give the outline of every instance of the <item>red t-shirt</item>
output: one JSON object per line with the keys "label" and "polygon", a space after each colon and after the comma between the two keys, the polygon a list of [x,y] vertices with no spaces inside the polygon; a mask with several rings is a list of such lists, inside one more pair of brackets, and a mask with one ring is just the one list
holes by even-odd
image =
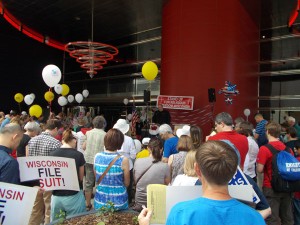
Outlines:
{"label": "red t-shirt", "polygon": [[[300,200],[300,192],[295,192],[294,194],[294,198]],[[299,159],[297,160],[300,161],[300,157],[299,156],[295,158]]]}
{"label": "red t-shirt", "polygon": [[223,132],[220,132],[213,136],[211,136],[207,139],[210,140],[228,140],[233,143],[239,152],[240,154],[241,159],[240,166],[243,170],[243,167],[246,155],[248,152],[248,140],[246,136],[239,134],[235,131],[227,131]]}
{"label": "red t-shirt", "polygon": [[[261,146],[259,150],[259,152],[257,156],[257,163],[264,165],[264,172],[263,187],[265,187],[272,188],[271,184],[272,170],[272,158],[273,154],[271,152],[267,147],[263,146]],[[274,148],[280,151],[285,150],[286,146],[280,141],[272,141],[274,142],[269,142]],[[292,154],[293,154],[292,150],[291,153]]]}

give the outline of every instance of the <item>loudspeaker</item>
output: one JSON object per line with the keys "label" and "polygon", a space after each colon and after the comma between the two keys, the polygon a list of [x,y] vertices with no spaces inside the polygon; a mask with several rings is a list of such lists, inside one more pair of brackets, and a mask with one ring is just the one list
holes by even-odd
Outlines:
{"label": "loudspeaker", "polygon": [[208,91],[208,96],[209,102],[216,102],[215,89],[213,88],[209,88]]}
{"label": "loudspeaker", "polygon": [[150,102],[150,91],[148,90],[144,90],[144,102],[146,103]]}

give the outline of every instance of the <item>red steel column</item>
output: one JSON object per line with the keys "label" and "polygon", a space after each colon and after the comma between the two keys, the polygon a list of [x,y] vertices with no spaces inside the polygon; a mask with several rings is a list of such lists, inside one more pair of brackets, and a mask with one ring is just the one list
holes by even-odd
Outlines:
{"label": "red steel column", "polygon": [[[224,111],[229,112],[235,118],[239,116],[244,116],[243,112],[246,107],[251,110],[251,118],[257,110],[259,59],[259,27],[254,20],[245,3],[239,0],[200,0],[168,0],[163,7],[162,34],[162,49],[161,78],[160,93],[163,95],[194,96],[194,109],[202,108],[208,104],[208,88],[216,88],[216,95],[215,114]],[[237,85],[240,94],[234,98],[232,105],[226,104],[224,96],[217,93],[227,80]],[[203,128],[206,134],[211,129],[209,124]],[[259,0],[253,0],[251,8],[255,3],[258,7]]]}

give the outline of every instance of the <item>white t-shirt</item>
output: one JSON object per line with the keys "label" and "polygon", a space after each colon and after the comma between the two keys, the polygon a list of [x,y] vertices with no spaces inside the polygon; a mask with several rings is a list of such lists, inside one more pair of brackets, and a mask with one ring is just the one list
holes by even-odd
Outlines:
{"label": "white t-shirt", "polygon": [[172,184],[172,186],[194,186],[198,179],[198,177],[191,177],[184,174],[180,174],[179,176],[178,174]]}
{"label": "white t-shirt", "polygon": [[123,155],[129,159],[129,161],[130,171],[133,167],[133,161],[136,157],[136,150],[133,139],[130,137],[126,135],[124,135],[124,141],[122,146],[120,150],[118,150],[118,153],[122,155]]}
{"label": "white t-shirt", "polygon": [[247,136],[248,142],[248,152],[246,156],[244,164],[244,168],[243,172],[252,178],[254,178],[256,175],[256,168],[255,166],[257,157],[259,150],[258,144],[256,142],[253,138],[254,137],[249,136],[248,138]]}
{"label": "white t-shirt", "polygon": [[84,142],[86,141],[86,136],[80,131],[76,133],[77,139],[77,150],[81,152],[82,153],[84,153],[84,151],[82,147]]}

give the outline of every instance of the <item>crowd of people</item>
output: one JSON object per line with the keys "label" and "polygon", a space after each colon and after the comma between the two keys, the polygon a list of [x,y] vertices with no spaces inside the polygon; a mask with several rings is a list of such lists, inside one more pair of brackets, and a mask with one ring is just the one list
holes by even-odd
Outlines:
{"label": "crowd of people", "polygon": [[[234,120],[228,112],[222,112],[216,115],[215,120],[214,132],[203,140],[201,128],[195,125],[185,125],[176,130],[172,129],[170,118],[166,110],[160,108],[155,116],[156,120],[162,122],[166,119],[167,123],[157,124],[157,132],[137,138],[128,134],[131,125],[124,119],[118,119],[111,129],[106,128],[107,123],[103,116],[92,117],[90,113],[76,117],[71,114],[66,116],[62,113],[57,114],[51,113],[45,124],[43,118],[30,117],[25,113],[19,115],[13,110],[6,116],[0,111],[0,181],[15,184],[20,184],[20,178],[17,157],[50,156],[71,158],[75,160],[78,180],[80,191],[66,190],[46,191],[39,189],[30,218],[30,225],[48,224],[62,211],[69,216],[94,209],[97,210],[107,205],[108,201],[112,202],[116,210],[122,210],[131,209],[140,212],[139,221],[141,225],[150,224],[152,210],[147,208],[147,185],[152,184],[158,184],[178,186],[187,186],[202,185],[203,196],[194,200],[176,204],[172,209],[167,220],[167,224],[280,224],[289,225],[300,224],[300,193],[282,193],[274,191],[271,184],[272,170],[272,153],[266,145],[267,143],[281,152],[288,146],[292,155],[299,158],[300,146],[300,131],[298,124],[293,117],[287,117],[287,127],[273,121],[266,121],[261,113],[255,115],[256,126],[240,117]],[[241,168],[256,192],[260,199],[259,203],[251,207],[232,198],[228,190],[228,184],[237,170],[237,165]],[[35,187],[40,186],[37,180],[24,185]],[[283,130],[287,135],[282,135]]]}

